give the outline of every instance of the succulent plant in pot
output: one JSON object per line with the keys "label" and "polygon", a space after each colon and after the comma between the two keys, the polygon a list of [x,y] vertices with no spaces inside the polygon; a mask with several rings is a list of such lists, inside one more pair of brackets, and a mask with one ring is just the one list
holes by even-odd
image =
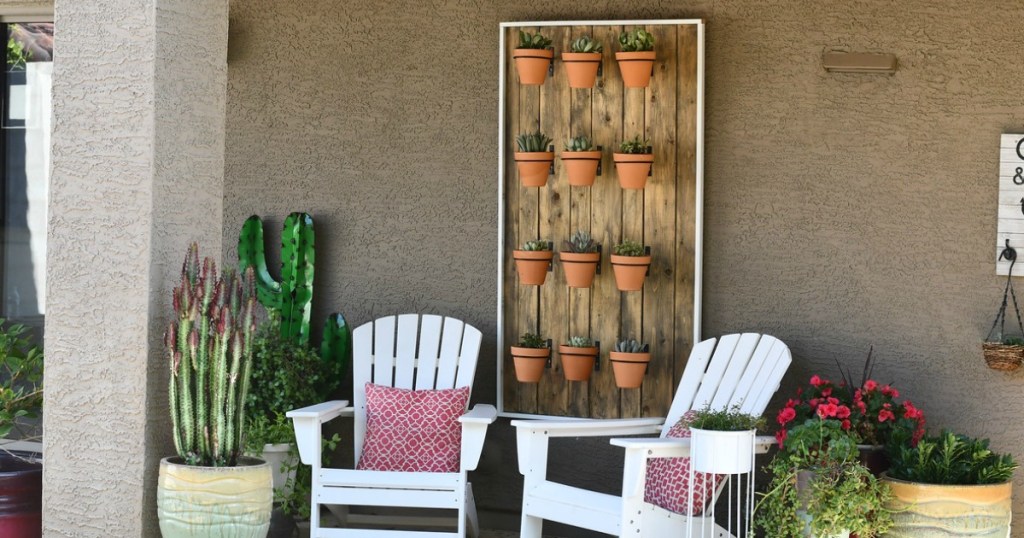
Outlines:
{"label": "succulent plant in pot", "polygon": [[551,40],[540,33],[533,34],[525,31],[519,31],[519,44],[513,51],[513,57],[515,61],[520,83],[524,85],[540,85],[544,83],[554,55],[551,45]]}
{"label": "succulent plant in pot", "polygon": [[617,288],[622,291],[635,291],[642,290],[647,272],[650,266],[652,257],[642,243],[627,239],[614,246],[610,260],[614,272]]}
{"label": "succulent plant in pot", "polygon": [[568,140],[564,146],[564,151],[559,155],[567,172],[569,184],[573,186],[593,186],[601,158],[601,152],[594,147],[588,137],[581,135]]}
{"label": "succulent plant in pot", "polygon": [[588,288],[592,285],[600,259],[600,245],[594,241],[590,234],[583,230],[578,230],[563,244],[563,248],[559,255],[559,259],[562,264],[568,286],[576,288]]}
{"label": "succulent plant in pot", "polygon": [[636,28],[631,31],[622,33],[619,38],[620,51],[615,54],[624,83],[627,88],[643,88],[648,87],[652,73],[653,64],[656,58],[654,47],[655,38],[652,34],[641,28]]}
{"label": "succulent plant in pot", "polygon": [[513,254],[520,283],[524,285],[541,285],[545,282],[553,257],[550,242],[539,240],[532,240],[524,243],[521,250],[514,250]]}
{"label": "succulent plant in pot", "polygon": [[572,336],[566,344],[559,345],[559,352],[566,380],[573,381],[588,381],[594,369],[596,358],[599,351],[590,338],[581,336]]}
{"label": "succulent plant in pot", "polygon": [[650,358],[649,346],[635,339],[624,339],[616,342],[615,347],[609,354],[617,387],[626,389],[639,388],[643,381]]}
{"label": "succulent plant in pot", "polygon": [[570,88],[590,88],[594,86],[602,59],[603,45],[585,34],[571,43],[570,52],[563,52],[561,56],[567,73]]}
{"label": "succulent plant in pot", "polygon": [[644,189],[654,160],[653,151],[647,140],[641,139],[638,134],[634,139],[622,142],[618,152],[613,153],[613,158],[621,187],[625,189]]}
{"label": "succulent plant in pot", "polygon": [[549,341],[536,334],[528,332],[523,334],[518,344],[509,347],[513,358],[517,380],[524,383],[535,383],[539,381],[547,365],[550,355]]}
{"label": "succulent plant in pot", "polygon": [[524,133],[519,135],[516,140],[518,150],[514,154],[522,185],[526,187],[540,187],[546,184],[552,163],[554,159],[554,152],[549,150],[549,144],[553,141],[542,132],[538,131],[534,133]]}

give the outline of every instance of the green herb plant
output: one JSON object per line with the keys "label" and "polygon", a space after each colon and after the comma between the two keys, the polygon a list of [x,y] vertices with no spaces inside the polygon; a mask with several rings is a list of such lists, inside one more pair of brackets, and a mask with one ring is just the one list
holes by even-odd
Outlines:
{"label": "green herb plant", "polygon": [[564,146],[565,151],[570,152],[576,152],[593,151],[594,147],[588,137],[581,135],[568,140]]}
{"label": "green herb plant", "polygon": [[28,62],[32,58],[31,50],[25,48],[22,43],[12,36],[8,38],[7,47],[7,65],[8,69],[13,71],[18,70],[25,70]]}
{"label": "green herb plant", "polygon": [[603,45],[598,41],[591,38],[590,36],[584,35],[572,42],[570,49],[572,53],[598,53],[603,52]]}
{"label": "green herb plant", "polygon": [[617,341],[614,347],[614,351],[624,353],[646,353],[649,349],[649,345],[641,343],[641,342],[635,339],[625,339]]}
{"label": "green herb plant", "polygon": [[523,49],[548,49],[552,43],[550,39],[545,37],[540,33],[533,34],[521,30],[519,33],[519,44],[518,48]]}
{"label": "green herb plant", "polygon": [[33,439],[22,429],[28,427],[23,420],[39,418],[43,402],[43,384],[44,356],[41,349],[31,343],[26,326],[19,324],[8,324],[5,319],[0,319],[0,439],[7,437],[12,431],[16,431],[21,439]]}
{"label": "green herb plant", "polygon": [[963,485],[997,484],[1009,481],[1018,465],[1010,454],[999,454],[989,450],[989,440],[972,438],[943,430],[940,435],[922,438],[915,447],[903,446],[893,454],[889,476],[897,479],[928,484]]}
{"label": "green herb plant", "polygon": [[523,244],[522,251],[531,251],[535,252],[542,251],[550,251],[550,246],[547,241],[537,240],[531,240]]}
{"label": "green herb plant", "polygon": [[619,153],[628,154],[648,154],[652,153],[652,148],[650,148],[646,139],[641,139],[638,134],[633,140],[629,140],[621,142]]}
{"label": "green herb plant", "polygon": [[762,417],[741,413],[739,404],[728,409],[713,410],[708,406],[695,412],[693,420],[689,422],[690,426],[698,429],[720,431],[734,431],[763,430],[766,426],[766,420]]}
{"label": "green herb plant", "polygon": [[634,30],[622,33],[619,38],[620,47],[622,52],[641,52],[654,50],[654,45],[655,39],[653,35],[641,28],[635,28]]}
{"label": "green herb plant", "polygon": [[571,336],[568,340],[566,345],[570,347],[582,348],[591,347],[593,346],[593,342],[590,338],[581,336]]}
{"label": "green herb plant", "polygon": [[537,334],[528,332],[523,334],[517,347],[540,349],[547,347],[547,340]]}
{"label": "green herb plant", "polygon": [[645,255],[645,249],[643,244],[632,240],[626,239],[613,247],[613,253],[620,256],[639,257]]}
{"label": "green herb plant", "polygon": [[548,147],[552,140],[540,131],[533,133],[524,133],[517,136],[517,145],[520,152],[548,152]]}
{"label": "green herb plant", "polygon": [[578,230],[570,236],[569,240],[564,241],[563,246],[563,251],[571,253],[593,253],[598,252],[599,244],[595,242],[589,233],[583,230]]}

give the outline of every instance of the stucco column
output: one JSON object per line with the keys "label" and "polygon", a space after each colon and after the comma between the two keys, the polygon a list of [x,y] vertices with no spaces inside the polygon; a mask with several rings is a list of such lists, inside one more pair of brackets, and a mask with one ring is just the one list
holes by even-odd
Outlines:
{"label": "stucco column", "polygon": [[55,7],[56,43],[54,86],[53,164],[48,236],[44,440],[44,531],[46,536],[157,537],[155,494],[159,458],[171,454],[162,335],[169,316],[167,298],[189,241],[199,240],[202,252],[219,258],[222,218],[228,0],[57,0]]}

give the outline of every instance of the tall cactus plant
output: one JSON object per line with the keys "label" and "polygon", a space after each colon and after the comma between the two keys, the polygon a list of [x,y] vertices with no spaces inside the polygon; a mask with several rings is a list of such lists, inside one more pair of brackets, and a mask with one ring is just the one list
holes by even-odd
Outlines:
{"label": "tall cactus plant", "polygon": [[200,269],[198,246],[193,242],[183,264],[179,285],[173,289],[173,305],[175,316],[165,335],[165,345],[169,354],[171,373],[169,387],[169,396],[175,446],[178,454],[188,465],[217,466],[235,466],[244,446],[245,403],[249,386],[252,355],[252,338],[255,330],[257,305],[253,270],[246,270],[242,279],[232,270],[219,275],[213,259],[205,258]]}
{"label": "tall cactus plant", "polygon": [[[310,311],[313,288],[315,263],[313,218],[308,214],[296,212],[291,214],[285,219],[281,239],[281,281],[276,281],[270,274],[267,267],[264,245],[262,220],[254,214],[245,221],[240,234],[238,246],[239,265],[242,270],[252,268],[255,272],[258,299],[263,306],[279,313],[281,336],[302,345],[308,345],[310,337]],[[341,314],[333,313],[326,318],[320,348],[320,358],[341,373],[345,370],[350,353],[350,328]]]}

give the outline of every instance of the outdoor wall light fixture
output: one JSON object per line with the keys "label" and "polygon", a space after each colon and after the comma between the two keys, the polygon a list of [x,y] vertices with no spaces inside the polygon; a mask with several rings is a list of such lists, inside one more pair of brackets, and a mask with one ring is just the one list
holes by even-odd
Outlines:
{"label": "outdoor wall light fixture", "polygon": [[822,57],[822,65],[827,72],[894,74],[897,67],[897,59],[895,54],[889,53],[864,53],[842,52],[825,52]]}

